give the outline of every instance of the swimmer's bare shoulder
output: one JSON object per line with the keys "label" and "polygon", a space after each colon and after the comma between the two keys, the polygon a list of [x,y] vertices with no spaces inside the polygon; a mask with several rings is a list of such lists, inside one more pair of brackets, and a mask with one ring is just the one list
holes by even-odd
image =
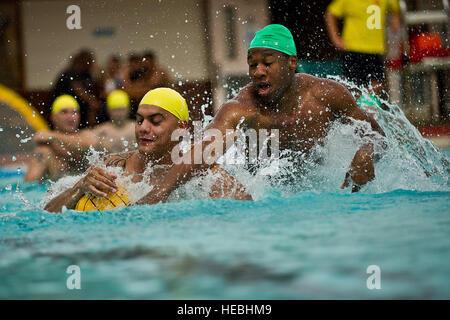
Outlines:
{"label": "swimmer's bare shoulder", "polygon": [[26,174],[23,181],[42,181],[49,178],[49,159],[54,156],[50,147],[46,145],[38,145],[34,151],[33,155],[30,159],[28,163],[28,169]]}
{"label": "swimmer's bare shoulder", "polygon": [[110,131],[113,129],[113,125],[109,122],[105,122],[91,129],[91,132],[95,133],[98,136],[102,137],[107,135],[109,131]]}
{"label": "swimmer's bare shoulder", "polygon": [[251,83],[240,90],[237,96],[227,101],[223,104],[219,110],[211,123],[207,128],[216,128],[220,130],[229,129],[234,129],[242,122],[241,124],[246,124],[251,122],[255,118],[258,111],[257,105],[251,92]]}
{"label": "swimmer's bare shoulder", "polygon": [[351,118],[368,122],[371,126],[373,130],[378,131],[381,135],[385,135],[382,129],[376,121],[363,110],[357,106],[356,102],[352,94],[346,86],[334,80],[314,77],[309,75],[304,75],[303,79],[305,80],[306,86],[310,86],[308,92],[310,92],[312,99],[311,98],[312,112],[316,112],[316,117],[325,108],[323,115],[325,115],[331,119],[336,119],[340,118],[344,121],[348,121]]}
{"label": "swimmer's bare shoulder", "polygon": [[310,88],[311,93],[315,100],[318,104],[323,105],[330,108],[333,113],[338,113],[345,110],[342,109],[352,108],[356,106],[356,102],[355,102],[353,97],[349,90],[342,84],[338,82],[331,79],[319,78],[307,75],[306,74],[304,78],[308,84]]}

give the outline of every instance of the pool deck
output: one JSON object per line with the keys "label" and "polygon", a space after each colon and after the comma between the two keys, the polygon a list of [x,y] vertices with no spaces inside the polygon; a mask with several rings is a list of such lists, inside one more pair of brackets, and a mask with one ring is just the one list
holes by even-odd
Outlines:
{"label": "pool deck", "polygon": [[28,159],[32,155],[28,154],[21,154],[16,156],[8,155],[0,155],[0,170],[7,171],[17,171],[19,168],[21,172],[26,172]]}
{"label": "pool deck", "polygon": [[450,149],[450,136],[433,136],[431,137],[425,137],[428,139],[432,141],[438,148],[448,150],[446,149]]}
{"label": "pool deck", "polygon": [[448,125],[439,125],[441,126],[425,127],[419,127],[418,129],[424,138],[426,138],[432,141],[438,148],[445,149],[450,149],[450,126]]}

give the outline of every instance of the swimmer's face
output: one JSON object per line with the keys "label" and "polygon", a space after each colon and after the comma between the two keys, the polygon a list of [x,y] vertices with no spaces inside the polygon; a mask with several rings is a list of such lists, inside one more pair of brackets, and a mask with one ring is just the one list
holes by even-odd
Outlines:
{"label": "swimmer's face", "polygon": [[171,151],[179,142],[177,141],[171,141],[171,136],[174,130],[180,128],[179,119],[169,112],[157,106],[144,104],[139,106],[136,115],[136,122],[135,129],[136,141],[138,145],[138,149],[140,153],[152,156],[152,158],[158,159],[170,155]]}
{"label": "swimmer's face", "polygon": [[109,62],[109,70],[113,73],[118,72],[121,66],[120,61],[120,60],[115,59],[111,59]]}
{"label": "swimmer's face", "polygon": [[71,108],[66,108],[61,110],[57,113],[51,115],[51,120],[53,125],[56,130],[66,133],[74,133],[78,128],[80,121],[80,116],[79,112],[75,109]]}
{"label": "swimmer's face", "polygon": [[278,51],[265,48],[251,48],[248,53],[248,57],[247,61],[249,66],[249,74],[252,80],[253,87],[258,97],[265,102],[275,102],[279,101],[289,87],[290,87],[297,63],[297,58],[294,56],[289,56]]}
{"label": "swimmer's face", "polygon": [[108,109],[108,113],[112,121],[117,122],[122,122],[127,120],[129,115],[129,108],[127,107],[123,108],[120,108]]}

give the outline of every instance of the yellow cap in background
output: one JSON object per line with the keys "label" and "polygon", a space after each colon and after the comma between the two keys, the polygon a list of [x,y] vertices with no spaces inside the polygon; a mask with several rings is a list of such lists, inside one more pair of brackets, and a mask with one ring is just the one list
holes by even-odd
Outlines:
{"label": "yellow cap in background", "polygon": [[130,106],[130,100],[128,95],[125,91],[121,90],[113,90],[107,97],[106,104],[108,109],[123,108],[129,108]]}
{"label": "yellow cap in background", "polygon": [[79,105],[76,99],[73,97],[69,95],[65,94],[60,96],[55,99],[52,105],[51,112],[52,114],[56,114],[60,112],[62,110],[68,108],[72,108],[76,110],[79,110]]}

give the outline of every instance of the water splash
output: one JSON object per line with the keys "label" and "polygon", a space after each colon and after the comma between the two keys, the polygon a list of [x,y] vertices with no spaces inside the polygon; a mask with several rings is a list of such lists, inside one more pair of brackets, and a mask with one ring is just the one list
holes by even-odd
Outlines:
{"label": "water splash", "polygon": [[[366,122],[356,121],[344,124],[338,121],[333,124],[322,144],[315,146],[308,154],[286,150],[282,154],[280,159],[273,159],[268,162],[255,166],[255,170],[250,175],[245,164],[239,165],[245,161],[245,155],[241,153],[235,148],[230,148],[225,157],[239,158],[243,161],[235,161],[233,166],[226,166],[227,161],[222,162],[226,169],[240,180],[247,188],[255,199],[259,199],[273,192],[280,192],[284,195],[290,195],[307,190],[317,192],[350,192],[350,190],[341,190],[340,187],[355,153],[363,144],[369,141],[368,137],[373,137],[378,141],[375,152],[380,159],[375,163],[375,170],[376,178],[362,188],[360,192],[371,193],[381,193],[399,189],[425,191],[450,191],[449,179],[450,173],[448,157],[444,154],[430,141],[422,137],[419,131],[412,125],[398,106],[382,98],[379,98],[385,109],[379,107],[366,110],[376,120],[386,134],[385,138],[373,131]],[[338,77],[330,76],[330,78],[346,85],[354,95],[369,95],[367,88],[359,87]],[[363,138],[354,133],[362,130],[366,134]]]}
{"label": "water splash", "polygon": [[[419,190],[440,190],[445,191],[449,190],[449,184],[450,170],[448,157],[429,140],[422,137],[417,128],[411,124],[399,106],[390,102],[382,97],[378,97],[385,108],[370,109],[369,112],[383,129],[386,135],[386,140],[388,147],[380,162],[377,166],[383,180],[378,180],[378,192],[388,191],[396,189]],[[343,83],[357,94],[370,94],[368,90],[357,86],[350,82],[341,79],[337,77],[330,77]],[[387,185],[388,180],[391,187]]]}
{"label": "water splash", "polygon": [[[431,141],[424,139],[416,128],[412,125],[398,106],[378,97],[385,108],[372,108],[367,110],[385,132],[385,138],[373,131],[366,122],[354,121],[346,124],[336,121],[331,127],[322,144],[316,145],[308,154],[289,150],[283,150],[280,157],[267,159],[251,166],[246,162],[245,152],[236,146],[247,138],[243,129],[237,141],[218,162],[222,166],[242,183],[256,201],[273,195],[290,196],[303,191],[343,193],[351,192],[340,188],[353,157],[358,148],[368,141],[369,135],[377,140],[375,153],[379,155],[380,160],[374,165],[376,178],[361,189],[362,193],[383,193],[399,189],[425,191],[450,191],[449,180],[450,173],[448,157],[439,150]],[[119,176],[117,182],[129,190],[131,202],[135,202],[152,190],[151,176],[155,167],[150,165],[144,173],[142,182],[133,183],[130,177],[122,176],[120,168],[106,168],[103,162],[103,153],[91,149],[87,157],[89,164],[98,166]],[[194,178],[174,192],[168,200],[175,201],[190,199],[206,199],[212,184],[216,181],[217,177],[211,173]],[[72,176],[51,184],[49,191],[41,203],[42,206],[52,198],[71,187],[84,175]],[[328,77],[346,85],[354,95],[368,95],[371,93],[365,88],[359,87],[338,77]],[[206,114],[207,104],[200,106],[203,115],[202,130],[214,119]],[[359,130],[365,132],[364,136],[354,135]],[[236,128],[240,131],[243,122]]]}

